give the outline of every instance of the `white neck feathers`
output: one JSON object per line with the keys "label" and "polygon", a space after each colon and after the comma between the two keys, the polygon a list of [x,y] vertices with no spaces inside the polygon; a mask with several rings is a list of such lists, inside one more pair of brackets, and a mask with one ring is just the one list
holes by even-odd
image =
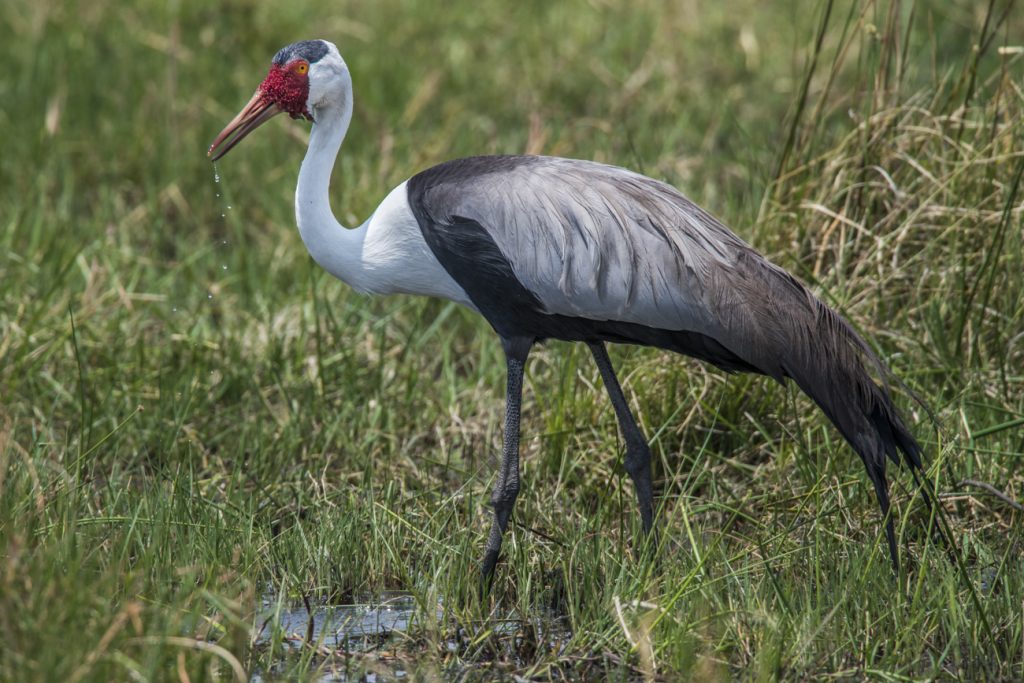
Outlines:
{"label": "white neck feathers", "polygon": [[317,112],[316,122],[312,126],[308,148],[299,173],[295,199],[296,218],[300,234],[310,254],[318,264],[333,275],[361,291],[366,291],[361,255],[367,230],[366,224],[354,229],[347,229],[338,222],[331,211],[329,193],[330,179],[337,155],[350,123],[352,115],[351,98],[340,103],[340,112],[329,107]]}
{"label": "white neck feathers", "polygon": [[409,293],[446,298],[473,307],[466,293],[443,268],[425,242],[416,219],[409,206],[405,182],[398,186],[388,195],[369,219],[357,228],[347,229],[336,220],[331,210],[329,196],[330,175],[352,116],[351,98],[347,97],[338,104],[318,110],[311,132],[308,150],[301,167],[296,192],[296,216],[300,234],[310,254],[320,266],[358,291],[365,293]]}

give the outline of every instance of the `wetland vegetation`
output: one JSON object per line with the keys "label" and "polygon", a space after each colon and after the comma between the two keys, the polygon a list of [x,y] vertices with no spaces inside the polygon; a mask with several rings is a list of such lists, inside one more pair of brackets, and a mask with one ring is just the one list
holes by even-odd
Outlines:
{"label": "wetland vegetation", "polygon": [[[303,679],[404,676],[407,680],[774,680],[1021,680],[1024,671],[1024,298],[1024,15],[1013,0],[630,1],[502,2],[393,0],[92,3],[12,0],[0,15],[0,584],[0,679],[41,681]],[[349,225],[362,221],[392,186],[430,164],[472,154],[526,152],[595,159],[629,167],[674,184],[844,313],[936,417],[900,393],[963,556],[963,573],[925,535],[928,517],[905,472],[892,472],[904,574],[893,579],[871,486],[854,454],[800,392],[759,377],[729,376],[686,359],[646,349],[612,349],[628,397],[653,443],[662,545],[652,554],[639,553],[636,508],[613,412],[586,349],[553,342],[534,352],[528,367],[522,441],[524,484],[490,601],[477,596],[477,566],[489,521],[488,497],[501,440],[504,363],[498,340],[478,316],[449,303],[407,297],[366,299],[333,280],[310,260],[294,228],[292,192],[309,125],[279,117],[218,164],[218,183],[204,153],[213,136],[249,97],[279,46],[313,36],[337,42],[354,75],[356,115],[333,178],[334,210]],[[402,596],[402,622],[355,641],[294,616],[364,602]]]}

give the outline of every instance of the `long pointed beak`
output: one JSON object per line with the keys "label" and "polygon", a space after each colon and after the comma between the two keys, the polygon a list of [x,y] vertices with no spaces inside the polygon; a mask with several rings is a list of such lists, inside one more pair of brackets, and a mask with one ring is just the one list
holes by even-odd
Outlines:
{"label": "long pointed beak", "polygon": [[209,148],[208,155],[213,162],[221,158],[251,132],[268,120],[282,111],[274,102],[265,100],[258,89],[248,103],[217,136]]}

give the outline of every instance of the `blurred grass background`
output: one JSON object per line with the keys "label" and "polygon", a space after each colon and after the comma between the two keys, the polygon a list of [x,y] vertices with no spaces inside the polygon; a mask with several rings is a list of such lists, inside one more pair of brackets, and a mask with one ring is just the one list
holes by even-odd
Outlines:
{"label": "blurred grass background", "polygon": [[[117,4],[13,0],[0,16],[0,284],[0,680],[217,680],[237,673],[301,678],[343,665],[353,679],[376,665],[364,656],[314,651],[282,656],[283,633],[257,609],[264,594],[338,602],[384,589],[410,590],[423,608],[415,629],[395,656],[411,675],[428,678],[742,678],[1019,679],[1024,676],[1024,573],[1020,509],[965,480],[989,484],[1015,501],[1024,498],[1024,271],[1021,182],[1023,16],[1013,1],[941,0],[490,2],[397,0]],[[637,552],[635,510],[615,423],[586,352],[552,343],[530,360],[524,420],[524,486],[496,588],[494,616],[474,596],[492,467],[499,445],[504,366],[499,347],[483,320],[450,304],[404,297],[372,300],[354,294],[315,268],[294,230],[293,191],[308,124],[277,119],[221,161],[217,183],[205,147],[257,86],[278,47],[311,36],[336,41],[353,72],[357,111],[334,175],[334,210],[344,224],[359,224],[390,188],[427,165],[470,154],[530,152],[589,158],[630,167],[674,184],[843,311],[937,415],[939,428],[906,400],[963,549],[968,575],[960,576],[925,539],[926,516],[905,483],[895,488],[907,574],[895,583],[878,540],[880,523],[862,466],[808,400],[764,379],[733,377],[651,350],[614,349],[628,394],[655,446],[665,544],[654,561]],[[492,627],[497,616],[517,623],[514,634]],[[985,620],[969,598],[968,583],[978,592]],[[201,650],[182,646],[184,636],[210,645]]]}

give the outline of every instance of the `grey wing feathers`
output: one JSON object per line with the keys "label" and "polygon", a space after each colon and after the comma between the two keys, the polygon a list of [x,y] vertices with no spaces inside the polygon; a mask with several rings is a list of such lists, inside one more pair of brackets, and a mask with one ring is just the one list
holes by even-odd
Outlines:
{"label": "grey wing feathers", "polygon": [[784,270],[767,261],[731,231],[670,186],[624,169],[586,161],[525,156],[521,157],[476,157],[449,162],[429,170],[429,189],[422,194],[423,210],[437,223],[455,224],[464,219],[485,229],[519,281],[549,315],[634,324],[667,331],[692,332],[710,338],[750,366],[777,379],[792,378],[823,409],[870,467],[884,467],[884,457],[898,460],[897,448],[918,464],[920,450],[894,410],[887,392],[875,384],[863,361],[884,372],[883,366],[845,321]]}
{"label": "grey wing feathers", "polygon": [[435,210],[476,221],[485,228],[509,261],[519,281],[536,295],[548,313],[602,320],[616,320],[674,330],[693,330],[710,324],[704,290],[718,268],[727,267],[738,252],[751,251],[746,244],[670,186],[629,171],[592,162],[543,157],[481,157],[450,162],[472,167],[458,174],[458,182],[432,190]]}

